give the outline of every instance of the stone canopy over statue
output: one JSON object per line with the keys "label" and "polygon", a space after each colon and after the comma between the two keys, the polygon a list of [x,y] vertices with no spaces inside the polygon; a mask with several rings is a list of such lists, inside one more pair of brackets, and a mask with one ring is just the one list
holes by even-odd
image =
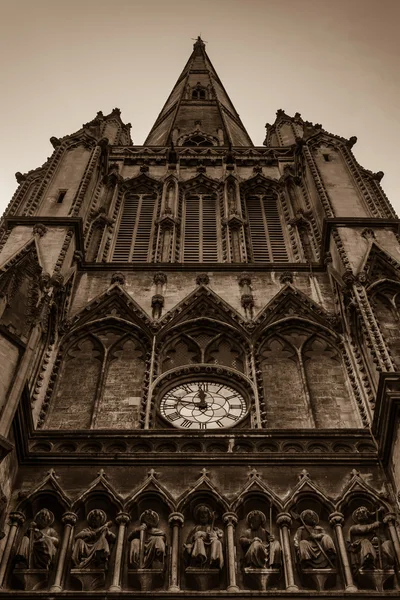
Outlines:
{"label": "stone canopy over statue", "polygon": [[375,519],[373,522],[369,522],[375,515],[371,514],[365,506],[361,506],[354,511],[352,516],[354,524],[349,528],[349,543],[348,543],[353,571],[356,575],[361,570],[388,569],[393,567],[394,563],[394,550],[392,542],[388,540],[381,541],[378,535],[378,531],[382,524],[379,520]]}
{"label": "stone canopy over statue", "polygon": [[248,527],[240,537],[239,541],[244,553],[244,566],[256,568],[280,568],[282,560],[280,543],[274,539],[274,536],[265,528],[266,524],[266,517],[264,513],[258,510],[254,510],[248,513],[246,521]]}
{"label": "stone canopy over statue", "polygon": [[166,536],[165,532],[157,527],[159,523],[159,515],[154,511],[149,509],[144,511],[140,517],[140,521],[141,525],[133,530],[127,539],[130,543],[129,564],[135,568],[139,568],[148,569],[164,567],[166,556]]}
{"label": "stone canopy over statue", "polygon": [[87,517],[87,522],[89,526],[81,531],[76,535],[72,555],[72,560],[76,568],[81,569],[89,569],[102,567],[106,569],[110,552],[110,544],[114,542],[116,538],[115,534],[109,530],[113,522],[107,520],[106,514],[103,510],[97,509],[90,511]]}
{"label": "stone canopy over statue", "polygon": [[207,505],[201,504],[194,509],[194,516],[196,524],[189,534],[184,545],[185,560],[188,566],[192,567],[222,569],[224,565],[223,548],[221,540],[223,536],[223,531],[215,526],[215,514]]}
{"label": "stone canopy over statue", "polygon": [[54,564],[59,542],[59,537],[56,531],[52,527],[54,520],[54,514],[49,510],[45,508],[39,511],[35,516],[28,533],[22,539],[16,558],[19,567],[48,570]]}
{"label": "stone canopy over statue", "polygon": [[319,525],[319,517],[315,511],[309,509],[301,512],[299,519],[302,524],[297,530],[294,539],[294,543],[296,550],[297,558],[301,569],[328,569],[334,567],[336,558],[336,549],[333,541],[330,535],[325,532],[324,528]]}

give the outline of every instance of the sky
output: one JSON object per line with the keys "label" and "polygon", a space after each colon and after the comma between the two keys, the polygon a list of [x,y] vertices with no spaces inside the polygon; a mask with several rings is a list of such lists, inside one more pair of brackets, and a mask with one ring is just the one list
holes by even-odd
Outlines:
{"label": "sky", "polygon": [[325,130],[347,138],[356,135],[359,139],[353,150],[358,161],[372,171],[384,171],[383,187],[396,210],[400,213],[399,153],[400,131],[400,33],[400,0],[112,0],[0,0],[0,70],[1,84],[0,105],[2,140],[0,162],[0,213],[6,208],[16,188],[15,171],[26,172],[41,166],[52,152],[50,136],[61,137],[78,130],[101,110],[106,114],[116,107],[121,109],[123,122],[131,122],[134,144],[142,144],[192,51],[193,39],[200,34],[207,43],[207,52],[254,143],[261,146],[265,136],[265,123],[274,121],[276,110],[282,107],[289,115],[299,111],[304,119],[321,124]]}

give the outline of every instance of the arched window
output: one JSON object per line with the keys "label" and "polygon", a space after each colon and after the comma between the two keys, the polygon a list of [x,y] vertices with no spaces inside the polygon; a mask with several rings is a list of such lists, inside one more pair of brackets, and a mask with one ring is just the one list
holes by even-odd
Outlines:
{"label": "arched window", "polygon": [[141,343],[134,335],[112,328],[102,330],[96,334],[90,333],[83,336],[69,346],[63,356],[50,412],[44,426],[48,429],[134,429],[139,427],[139,417],[145,368],[144,349]]}
{"label": "arched window", "polygon": [[118,228],[117,238],[113,254],[113,261],[134,262],[150,262],[151,258],[151,243],[157,196],[156,194],[147,192],[148,193],[129,193],[125,194],[123,202],[122,213]]}
{"label": "arched window", "polygon": [[253,262],[288,262],[288,256],[280,217],[277,202],[277,197],[273,194],[261,190],[256,193],[249,194],[246,199],[250,238],[250,243],[251,247],[250,252]]}
{"label": "arched window", "polygon": [[325,338],[306,330],[292,328],[292,330],[273,334],[262,344],[259,353],[260,366],[267,418],[267,427],[282,429],[359,427],[361,424],[352,397],[341,355],[337,348]]}
{"label": "arched window", "polygon": [[192,194],[187,194],[185,199],[184,222],[183,257],[183,262],[218,262],[219,232],[219,214],[216,195],[212,193],[207,193],[205,190],[204,193]]}
{"label": "arched window", "polygon": [[195,88],[193,88],[191,95],[192,100],[205,100],[206,98],[206,89],[201,86],[200,82],[198,82]]}

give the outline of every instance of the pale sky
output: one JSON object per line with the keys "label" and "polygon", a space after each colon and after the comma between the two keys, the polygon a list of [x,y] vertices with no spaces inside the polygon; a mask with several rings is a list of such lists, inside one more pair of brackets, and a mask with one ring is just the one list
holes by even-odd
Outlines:
{"label": "pale sky", "polygon": [[124,122],[131,122],[134,143],[142,144],[192,51],[193,38],[200,34],[207,43],[207,52],[254,143],[262,146],[265,134],[265,123],[274,121],[276,110],[282,107],[289,114],[300,112],[303,118],[321,124],[327,131],[346,137],[356,135],[359,141],[353,149],[359,162],[372,171],[384,171],[383,187],[395,208],[400,212],[400,197],[398,145],[400,138],[399,92],[400,88],[400,0],[0,0],[0,71],[2,90],[0,98],[2,143],[0,166],[0,213],[6,207],[16,188],[15,171],[24,173],[41,165],[53,151],[48,139],[75,132],[101,109],[105,114],[119,106]]}

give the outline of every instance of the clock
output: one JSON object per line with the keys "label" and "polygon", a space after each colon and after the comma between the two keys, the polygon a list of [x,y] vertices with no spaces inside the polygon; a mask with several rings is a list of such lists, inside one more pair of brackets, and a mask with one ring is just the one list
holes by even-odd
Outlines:
{"label": "clock", "polygon": [[196,381],[189,383],[185,383],[175,387],[164,395],[160,403],[160,411],[163,417],[176,427],[184,429],[201,430],[215,429],[232,427],[247,413],[246,401],[238,391],[224,384],[207,381]]}

